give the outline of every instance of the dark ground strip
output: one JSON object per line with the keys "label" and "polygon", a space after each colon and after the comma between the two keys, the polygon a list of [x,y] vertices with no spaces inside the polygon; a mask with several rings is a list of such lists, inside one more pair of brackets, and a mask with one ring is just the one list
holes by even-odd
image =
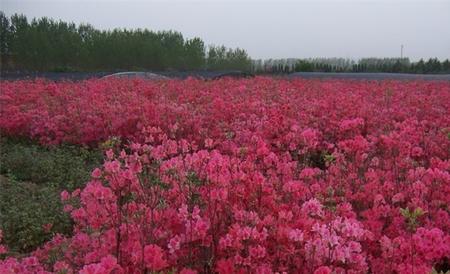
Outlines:
{"label": "dark ground strip", "polygon": [[[450,74],[414,74],[392,73],[337,73],[315,72],[298,72],[285,75],[276,75],[293,79],[297,78],[318,79],[339,79],[374,80],[439,80],[450,81]],[[5,72],[0,74],[0,80],[18,80],[39,78],[43,78],[56,81],[67,80],[76,81],[102,77],[111,74],[110,72],[44,72],[38,73],[16,72]],[[210,80],[219,78],[224,76],[228,76],[237,78],[253,76],[250,74],[234,71],[219,71],[215,72],[209,71],[190,71],[186,72],[152,72],[171,78],[180,79],[184,79],[188,77],[192,77]]]}

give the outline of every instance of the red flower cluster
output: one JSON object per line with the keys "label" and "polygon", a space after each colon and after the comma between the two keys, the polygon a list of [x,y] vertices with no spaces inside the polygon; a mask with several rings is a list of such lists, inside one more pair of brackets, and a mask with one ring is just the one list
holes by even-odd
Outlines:
{"label": "red flower cluster", "polygon": [[3,233],[1,229],[0,230],[0,255],[4,254],[8,251],[7,250],[6,246],[1,244],[2,242],[3,237]]}
{"label": "red flower cluster", "polygon": [[429,273],[434,266],[448,261],[450,252],[450,84],[446,82],[394,82],[288,80],[257,78],[248,80],[222,80],[206,82],[196,80],[151,82],[118,80],[92,80],[79,83],[2,82],[0,129],[8,134],[38,138],[45,144],[67,142],[94,145],[114,137],[122,139],[122,146],[107,151],[104,165],[95,170],[85,188],[72,193],[62,192],[61,197],[75,224],[73,237],[58,236],[25,259],[7,258],[0,262],[0,272],[125,273],[144,273],[148,271],[191,273]]}

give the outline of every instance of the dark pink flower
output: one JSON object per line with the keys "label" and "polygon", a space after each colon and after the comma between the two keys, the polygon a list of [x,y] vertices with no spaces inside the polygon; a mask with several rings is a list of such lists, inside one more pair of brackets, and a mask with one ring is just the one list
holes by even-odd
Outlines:
{"label": "dark pink flower", "polygon": [[144,249],[144,259],[146,267],[153,271],[159,271],[167,267],[168,265],[165,259],[164,258],[164,253],[162,249],[159,246],[155,245],[146,245]]}

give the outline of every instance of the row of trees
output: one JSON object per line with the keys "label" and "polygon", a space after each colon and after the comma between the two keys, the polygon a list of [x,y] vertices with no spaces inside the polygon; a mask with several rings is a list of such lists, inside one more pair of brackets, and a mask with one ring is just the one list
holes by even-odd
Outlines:
{"label": "row of trees", "polygon": [[165,31],[155,32],[145,29],[128,30],[124,29],[115,29],[111,31],[101,31],[88,24],[77,24],[53,20],[45,17],[28,21],[26,16],[16,14],[8,17],[0,11],[0,36],[1,70],[65,71],[100,71],[133,70],[200,70],[204,69],[217,70],[234,69],[247,71],[251,69],[251,60],[244,49],[230,49],[223,46],[211,46],[207,48],[200,38],[185,39],[181,33],[173,31]]}
{"label": "row of trees", "polygon": [[450,73],[450,61],[447,59],[441,62],[436,58],[431,58],[427,61],[421,59],[417,62],[412,62],[407,58],[363,58],[357,61],[341,58],[316,58],[314,59],[297,59],[257,60],[253,62],[253,70],[258,73],[281,73],[304,72],[374,72],[403,73],[433,74]]}
{"label": "row of trees", "polygon": [[450,63],[448,59],[442,62],[435,58],[424,61],[412,62],[407,58],[364,58],[357,61],[343,58],[333,58],[258,60],[252,61],[245,50],[237,48],[231,49],[224,46],[206,46],[200,38],[185,39],[181,33],[173,31],[165,31],[155,32],[145,29],[126,30],[128,29],[99,30],[88,24],[76,24],[53,20],[45,17],[29,21],[25,16],[16,14],[8,17],[0,10],[0,67],[2,71],[13,70],[42,71],[107,71],[130,70],[152,70],[156,71],[171,70],[233,70],[252,71],[256,73],[287,73],[303,71],[308,72],[392,72],[415,73],[450,73]]}

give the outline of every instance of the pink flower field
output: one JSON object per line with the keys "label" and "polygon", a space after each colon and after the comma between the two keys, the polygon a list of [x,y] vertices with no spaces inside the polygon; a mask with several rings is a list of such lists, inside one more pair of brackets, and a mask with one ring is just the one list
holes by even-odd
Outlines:
{"label": "pink flower field", "polygon": [[[36,140],[49,147],[68,143],[105,151],[104,164],[92,171],[92,176],[83,189],[61,193],[64,209],[72,218],[74,225],[72,235],[55,234],[52,240],[30,254],[0,257],[0,273],[184,273],[426,273],[447,268],[450,258],[450,82],[409,81],[290,80],[258,77],[252,79],[204,81],[194,79],[153,81],[125,80],[90,80],[79,82],[1,81],[0,110],[0,128],[2,135]],[[0,232],[0,254],[7,254],[9,247],[2,245]]]}

